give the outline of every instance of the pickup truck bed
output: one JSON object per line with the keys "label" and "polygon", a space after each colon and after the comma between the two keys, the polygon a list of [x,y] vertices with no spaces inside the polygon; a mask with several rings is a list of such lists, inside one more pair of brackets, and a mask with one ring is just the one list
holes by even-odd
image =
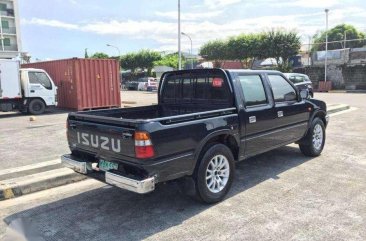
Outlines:
{"label": "pickup truck bed", "polygon": [[[234,163],[275,148],[295,142],[299,144],[304,154],[315,156],[319,155],[324,146],[325,134],[325,127],[328,122],[325,103],[315,100],[307,100],[306,96],[301,97],[299,91],[278,71],[248,71],[213,69],[166,72],[162,77],[158,92],[158,105],[130,108],[120,108],[70,113],[67,122],[67,135],[71,153],[62,157],[63,163],[74,170],[116,186],[139,193],[151,192],[157,183],[178,179],[185,180],[190,189],[204,201],[210,203],[219,201],[224,197],[230,187],[233,177]],[[319,144],[316,149],[311,143]],[[285,91],[281,96],[278,92]],[[313,141],[313,135],[318,138]],[[206,175],[206,179],[200,179]],[[212,180],[214,174],[216,179]]]}

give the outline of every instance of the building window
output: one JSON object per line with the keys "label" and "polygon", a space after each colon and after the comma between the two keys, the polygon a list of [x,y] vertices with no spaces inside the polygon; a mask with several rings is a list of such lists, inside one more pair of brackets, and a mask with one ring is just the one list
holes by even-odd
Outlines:
{"label": "building window", "polygon": [[11,45],[10,42],[10,38],[4,38],[3,40],[4,46],[10,46]]}
{"label": "building window", "polygon": [[5,20],[2,20],[1,22],[3,30],[4,29],[9,29],[9,22]]}
{"label": "building window", "polygon": [[6,11],[7,9],[7,5],[3,3],[0,3],[0,11]]}

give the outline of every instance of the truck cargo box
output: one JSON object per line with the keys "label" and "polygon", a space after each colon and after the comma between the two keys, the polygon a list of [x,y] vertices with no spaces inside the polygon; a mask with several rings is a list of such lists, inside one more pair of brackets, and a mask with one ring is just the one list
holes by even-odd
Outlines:
{"label": "truck cargo box", "polygon": [[0,60],[0,99],[8,99],[21,98],[21,93],[22,95],[21,88],[19,72],[19,61],[2,59],[4,60]]}

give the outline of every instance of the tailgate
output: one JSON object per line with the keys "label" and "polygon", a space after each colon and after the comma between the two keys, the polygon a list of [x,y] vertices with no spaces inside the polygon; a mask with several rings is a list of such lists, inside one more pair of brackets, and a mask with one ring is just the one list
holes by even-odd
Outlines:
{"label": "tailgate", "polygon": [[123,157],[135,157],[133,133],[136,129],[132,127],[125,127],[111,124],[97,123],[89,121],[78,120],[68,118],[68,141],[71,149],[89,153],[98,158],[111,159],[109,158],[123,159]]}

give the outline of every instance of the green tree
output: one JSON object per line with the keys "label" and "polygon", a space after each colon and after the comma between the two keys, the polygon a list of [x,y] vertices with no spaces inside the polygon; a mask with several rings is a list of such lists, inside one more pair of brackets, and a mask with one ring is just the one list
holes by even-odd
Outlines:
{"label": "green tree", "polygon": [[278,67],[278,70],[283,71],[288,71],[291,69],[291,65],[289,62],[289,58],[296,55],[299,51],[301,46],[300,36],[296,32],[290,31],[289,32],[282,30],[270,30],[272,31],[265,32],[263,36],[261,48],[266,52],[263,52],[263,56],[273,58],[275,59]]}
{"label": "green tree", "polygon": [[121,65],[122,69],[130,69],[134,74],[138,68],[143,69],[147,69],[150,76],[151,72],[151,71],[154,66],[154,62],[155,62],[161,59],[161,56],[159,52],[148,50],[141,50],[138,52],[130,53],[124,54],[126,55],[121,56],[120,61],[121,59]]}
{"label": "green tree", "polygon": [[87,53],[87,48],[85,48],[84,58],[87,58],[85,59],[89,58],[88,51]]}
{"label": "green tree", "polygon": [[102,52],[98,52],[94,53],[91,57],[91,58],[102,59],[106,59],[110,57],[106,54]]}
{"label": "green tree", "polygon": [[204,58],[208,60],[214,61],[214,65],[215,67],[219,67],[219,61],[228,59],[229,56],[228,47],[227,41],[221,40],[215,40],[207,43],[202,46],[200,50],[200,55]]}
{"label": "green tree", "polygon": [[[174,53],[172,54],[168,54],[162,57],[161,60],[160,60],[154,62],[154,66],[167,66],[171,67],[175,69],[178,69],[179,65],[179,57],[178,53]],[[182,66],[186,65],[185,64],[185,59],[182,55]]]}
{"label": "green tree", "polygon": [[219,61],[226,60],[236,60],[248,62],[251,59],[253,64],[255,59],[272,58],[276,59],[277,65],[279,70],[286,71],[290,68],[289,58],[295,55],[299,52],[301,44],[300,38],[296,32],[277,29],[279,30],[273,30],[256,34],[243,34],[229,38],[228,40],[219,40],[211,41],[203,45],[200,50],[200,55],[208,60],[215,61],[215,67],[218,67]]}
{"label": "green tree", "polygon": [[[339,41],[334,43],[328,43],[328,50],[340,49],[344,48],[344,43],[345,35],[347,40],[358,39],[364,39],[357,41],[346,41],[346,48],[353,48],[362,47],[366,44],[365,37],[365,33],[358,31],[354,26],[346,24],[340,24],[329,30],[328,31],[328,42]],[[320,51],[325,50],[326,32],[320,32],[314,36],[314,44],[311,51]]]}

